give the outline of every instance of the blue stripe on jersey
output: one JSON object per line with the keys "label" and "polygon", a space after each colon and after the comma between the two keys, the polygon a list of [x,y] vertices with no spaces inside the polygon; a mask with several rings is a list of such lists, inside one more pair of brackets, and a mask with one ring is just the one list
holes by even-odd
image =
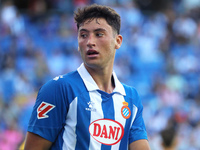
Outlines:
{"label": "blue stripe on jersey", "polygon": [[[114,108],[113,101],[112,97],[113,93],[111,94],[109,94],[103,91],[98,90],[98,91],[101,95],[102,101],[102,108],[105,120],[106,119],[110,119],[115,120],[114,113]],[[106,145],[102,144],[101,149],[102,150],[111,150],[111,146],[110,145]]]}
{"label": "blue stripe on jersey", "polygon": [[[90,101],[90,97],[88,92],[86,92],[80,96],[78,100],[77,108],[77,112],[80,112],[78,113],[77,114],[77,121],[76,132],[77,138],[76,149],[74,150],[89,149],[90,138],[90,134],[88,134],[89,129],[88,128],[90,124],[91,112],[86,110],[86,109],[88,106],[88,102]],[[86,142],[83,142],[84,141]]]}
{"label": "blue stripe on jersey", "polygon": [[[124,98],[125,100],[128,104],[131,111],[131,115],[129,119],[126,119],[126,123],[124,129],[124,135],[121,141],[121,143],[127,143],[128,139],[129,141],[128,137],[130,128],[130,124],[132,120],[131,121],[132,117],[132,108],[129,106],[133,105],[132,101],[134,101],[126,96]],[[128,149],[128,145],[127,147],[128,144],[120,144],[120,145],[119,149],[122,150],[127,150]],[[129,93],[125,93],[128,95],[129,95]]]}

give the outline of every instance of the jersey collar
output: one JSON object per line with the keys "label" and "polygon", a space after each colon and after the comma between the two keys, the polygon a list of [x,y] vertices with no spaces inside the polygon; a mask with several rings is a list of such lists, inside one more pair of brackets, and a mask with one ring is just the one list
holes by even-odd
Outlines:
{"label": "jersey collar", "polygon": [[[83,80],[86,87],[88,91],[100,90],[99,89],[99,88],[96,83],[93,79],[92,77],[86,69],[83,63],[82,63],[80,67],[77,70]],[[125,90],[123,86],[118,79],[114,71],[113,72],[113,76],[115,84],[115,90],[114,88],[113,92],[118,93],[119,93],[125,96],[126,95]]]}

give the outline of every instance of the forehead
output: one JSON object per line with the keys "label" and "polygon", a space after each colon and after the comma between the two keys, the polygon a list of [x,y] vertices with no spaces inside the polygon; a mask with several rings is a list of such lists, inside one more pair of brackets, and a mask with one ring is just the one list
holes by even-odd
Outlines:
{"label": "forehead", "polygon": [[99,28],[99,27],[103,28],[112,29],[112,28],[107,22],[104,18],[93,18],[85,20],[81,25],[80,23],[79,30],[79,31],[84,28]]}

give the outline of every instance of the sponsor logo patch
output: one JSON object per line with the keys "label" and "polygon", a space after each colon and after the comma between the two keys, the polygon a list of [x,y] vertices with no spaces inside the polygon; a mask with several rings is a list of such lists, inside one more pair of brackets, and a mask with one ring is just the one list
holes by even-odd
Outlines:
{"label": "sponsor logo patch", "polygon": [[122,125],[118,122],[110,119],[98,119],[90,124],[89,129],[90,134],[94,139],[100,143],[107,145],[114,145],[118,143],[122,138],[124,134],[124,129]]}
{"label": "sponsor logo patch", "polygon": [[49,116],[46,114],[49,112],[55,107],[54,105],[44,102],[42,102],[37,109],[37,118],[40,119],[48,118]]}

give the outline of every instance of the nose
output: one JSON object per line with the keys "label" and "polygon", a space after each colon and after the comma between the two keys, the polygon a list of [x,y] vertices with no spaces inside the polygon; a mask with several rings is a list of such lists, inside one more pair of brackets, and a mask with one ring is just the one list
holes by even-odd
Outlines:
{"label": "nose", "polygon": [[91,35],[88,37],[87,46],[90,47],[95,46],[95,39],[93,35]]}

